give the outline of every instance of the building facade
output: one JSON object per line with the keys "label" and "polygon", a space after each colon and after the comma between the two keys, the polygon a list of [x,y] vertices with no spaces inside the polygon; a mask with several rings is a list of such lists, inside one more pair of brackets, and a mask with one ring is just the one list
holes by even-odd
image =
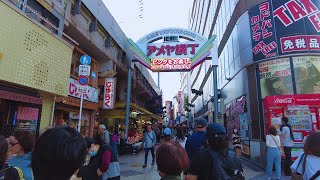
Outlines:
{"label": "building facade", "polygon": [[[81,55],[89,55],[92,61],[88,87],[88,92],[84,97],[81,127],[81,134],[88,136],[93,136],[98,123],[104,123],[112,130],[117,129],[124,123],[125,115],[125,103],[128,78],[128,68],[133,68],[131,76],[132,82],[132,93],[130,109],[131,123],[136,123],[141,120],[146,121],[159,120],[162,108],[162,100],[160,91],[146,69],[138,65],[128,63],[132,56],[128,47],[127,38],[102,1],[76,0],[67,1],[63,0],[0,0],[4,23],[12,25],[0,28],[1,37],[6,39],[1,39],[1,46],[1,58],[0,62],[1,74],[1,98],[1,133],[8,135],[15,129],[25,127],[32,127],[36,133],[42,132],[46,127],[65,125],[76,127],[79,120],[80,93],[77,93],[80,59]],[[105,88],[106,79],[111,79],[114,83],[114,91],[112,95],[112,107],[104,108]],[[23,26],[30,28],[16,28],[20,25],[13,22],[24,22]],[[21,44],[19,52],[17,49],[17,45]],[[19,67],[13,69],[9,71],[10,67]],[[146,98],[138,98],[142,96]]]}
{"label": "building facade", "polygon": [[[288,116],[290,122],[293,126],[295,137],[295,147],[292,153],[294,157],[301,152],[301,144],[310,131],[319,130],[319,105],[317,100],[319,83],[320,54],[319,17],[320,2],[316,0],[296,1],[282,0],[278,1],[266,0],[257,0],[253,1],[245,0],[238,1],[224,0],[213,1],[209,0],[198,0],[194,2],[190,16],[189,29],[209,37],[217,34],[218,48],[218,71],[219,107],[215,110],[212,104],[213,90],[213,83],[211,62],[205,62],[190,73],[191,89],[195,89],[203,92],[202,97],[195,94],[190,94],[191,104],[195,104],[195,119],[205,117],[225,125],[230,136],[234,128],[239,129],[243,142],[243,155],[263,167],[265,163],[265,136],[270,125],[280,126],[282,116]],[[219,119],[213,120],[212,111],[219,111]]]}

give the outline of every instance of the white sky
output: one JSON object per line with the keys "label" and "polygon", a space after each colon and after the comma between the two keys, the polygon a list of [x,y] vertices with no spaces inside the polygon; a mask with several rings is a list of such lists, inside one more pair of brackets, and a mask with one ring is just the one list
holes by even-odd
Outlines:
{"label": "white sky", "polygon": [[[130,38],[136,41],[145,35],[153,31],[164,28],[175,27],[185,28],[188,29],[188,21],[189,11],[192,7],[193,0],[103,0],[107,7],[118,23],[128,38]],[[168,73],[167,72],[163,73],[160,73],[160,87],[163,92],[163,102],[167,100],[173,100],[173,98],[177,93],[180,87],[180,74],[176,72],[172,72]],[[157,85],[157,73],[151,73],[151,74]],[[139,11],[141,7],[143,7],[143,11]],[[138,17],[142,14],[142,18]],[[144,3],[141,5],[139,4]]]}

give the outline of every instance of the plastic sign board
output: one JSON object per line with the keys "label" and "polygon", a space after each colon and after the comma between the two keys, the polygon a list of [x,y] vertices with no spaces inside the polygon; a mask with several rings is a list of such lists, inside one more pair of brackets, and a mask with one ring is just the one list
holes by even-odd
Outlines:
{"label": "plastic sign board", "polygon": [[89,82],[89,78],[86,76],[79,76],[78,81],[80,85],[84,85],[83,86],[88,84]]}
{"label": "plastic sign board", "polygon": [[115,98],[116,82],[116,78],[105,78],[104,88],[103,103],[103,109],[114,109],[115,103]]}
{"label": "plastic sign board", "polygon": [[169,59],[170,58],[166,59],[151,59],[151,70],[154,71],[163,71],[180,70],[189,70],[191,67],[191,62],[189,58],[175,58]]}
{"label": "plastic sign board", "polygon": [[139,62],[146,67],[155,72],[164,71],[190,71],[195,67],[200,64],[205,60],[212,59],[215,65],[217,64],[218,60],[217,56],[218,52],[217,44],[213,42],[215,42],[216,36],[214,35],[208,39],[199,34],[185,29],[177,28],[168,28],[152,32],[143,37],[135,44],[130,38],[128,41],[130,45],[130,48],[133,53],[134,60]]}
{"label": "plastic sign board", "polygon": [[89,65],[91,62],[91,57],[87,55],[84,55],[80,57],[80,63],[83,65]]}
{"label": "plastic sign board", "polygon": [[86,65],[80,65],[79,68],[79,76],[90,76],[90,66]]}
{"label": "plastic sign board", "polygon": [[88,86],[86,86],[78,85],[77,88],[77,93],[82,94],[87,94],[88,92],[88,88],[89,90]]}
{"label": "plastic sign board", "polygon": [[[95,103],[98,103],[99,90],[98,89],[91,86],[87,85],[88,91],[85,95],[84,93],[84,100]],[[80,86],[78,81],[76,79],[70,78],[69,79],[69,85],[68,96],[74,97],[79,99],[81,98],[81,94],[77,92],[78,86]]]}

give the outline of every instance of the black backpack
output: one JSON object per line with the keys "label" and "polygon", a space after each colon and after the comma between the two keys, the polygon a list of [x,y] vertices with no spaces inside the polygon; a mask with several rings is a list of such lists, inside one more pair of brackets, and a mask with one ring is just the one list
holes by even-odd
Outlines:
{"label": "black backpack", "polygon": [[224,180],[244,180],[245,178],[243,172],[243,168],[239,158],[238,158],[234,152],[230,151],[222,152],[218,152],[211,150],[207,150],[207,151],[210,155],[212,159],[212,169],[210,174],[211,178],[209,179]]}
{"label": "black backpack", "polygon": [[0,179],[3,180],[23,180],[23,175],[21,169],[11,166],[7,166],[2,169],[0,169]]}

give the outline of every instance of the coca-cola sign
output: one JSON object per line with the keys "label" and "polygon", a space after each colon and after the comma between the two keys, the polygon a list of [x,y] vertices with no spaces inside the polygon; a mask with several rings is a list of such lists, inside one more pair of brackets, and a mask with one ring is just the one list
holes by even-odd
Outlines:
{"label": "coca-cola sign", "polygon": [[291,97],[289,98],[276,98],[274,103],[277,104],[290,104],[294,103],[294,99]]}

